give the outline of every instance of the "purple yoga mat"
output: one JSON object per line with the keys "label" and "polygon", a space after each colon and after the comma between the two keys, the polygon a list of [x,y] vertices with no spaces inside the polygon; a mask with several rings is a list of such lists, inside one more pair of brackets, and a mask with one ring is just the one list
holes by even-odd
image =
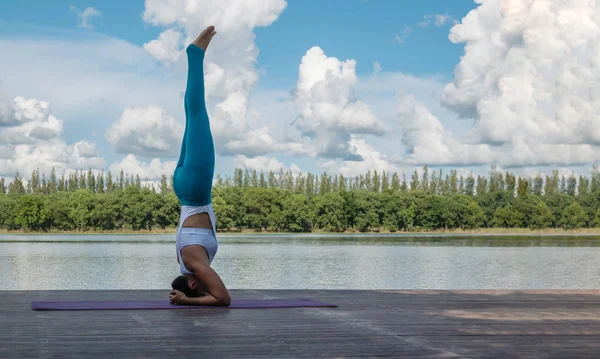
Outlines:
{"label": "purple yoga mat", "polygon": [[199,306],[171,305],[167,300],[149,301],[74,301],[32,302],[30,307],[34,310],[137,310],[160,309],[206,309],[210,308],[235,309],[281,308],[320,307],[338,307],[336,305],[320,302],[309,299],[233,299],[229,307]]}

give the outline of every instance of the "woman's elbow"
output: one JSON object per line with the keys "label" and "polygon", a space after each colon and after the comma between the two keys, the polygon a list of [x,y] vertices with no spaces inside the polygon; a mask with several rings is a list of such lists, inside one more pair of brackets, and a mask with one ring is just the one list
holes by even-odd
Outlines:
{"label": "woman's elbow", "polygon": [[229,294],[227,293],[224,295],[219,297],[218,300],[218,305],[223,306],[230,306],[231,302],[231,298]]}

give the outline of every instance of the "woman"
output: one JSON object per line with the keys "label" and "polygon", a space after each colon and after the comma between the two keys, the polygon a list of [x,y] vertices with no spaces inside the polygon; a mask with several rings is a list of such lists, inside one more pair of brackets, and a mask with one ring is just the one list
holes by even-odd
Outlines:
{"label": "woman", "polygon": [[208,26],[186,50],[188,61],[188,78],[184,104],[186,116],[186,124],[179,161],[174,173],[174,190],[182,206],[176,241],[177,257],[182,275],[174,279],[169,297],[172,304],[195,305],[214,305],[229,306],[231,299],[229,293],[219,276],[210,266],[219,246],[216,237],[216,221],[211,199],[215,160],[214,145],[205,103],[203,63],[205,52],[212,38],[216,34],[214,26]]}

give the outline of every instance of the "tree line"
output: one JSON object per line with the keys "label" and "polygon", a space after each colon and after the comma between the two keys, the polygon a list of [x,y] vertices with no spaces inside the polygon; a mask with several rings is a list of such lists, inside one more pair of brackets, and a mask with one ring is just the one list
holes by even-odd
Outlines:
{"label": "tree line", "polygon": [[[290,171],[269,172],[235,169],[233,176],[217,176],[213,190],[213,204],[217,217],[217,226],[219,231],[235,231],[244,230],[290,232],[401,231],[492,228],[527,228],[534,229],[557,228],[570,229],[600,227],[600,171],[594,165],[590,177],[560,176],[556,170],[550,175],[528,178],[518,177],[508,172],[500,172],[492,165],[488,176],[459,175],[455,170],[445,174],[442,169],[432,171],[425,165],[420,174],[416,171],[409,177],[395,173],[373,171],[351,178],[340,175],[302,173],[295,175]],[[35,169],[26,183],[17,172],[10,184],[0,177],[0,228],[5,230],[50,231],[146,230],[174,228],[178,224],[180,205],[173,191],[172,178],[163,175],[159,185],[143,184],[139,176],[87,171],[77,171],[58,178],[53,168],[48,178]]]}

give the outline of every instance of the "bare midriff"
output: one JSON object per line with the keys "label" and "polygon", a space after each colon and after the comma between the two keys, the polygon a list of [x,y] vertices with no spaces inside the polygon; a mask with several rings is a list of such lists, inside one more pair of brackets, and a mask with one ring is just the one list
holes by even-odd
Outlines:
{"label": "bare midriff", "polygon": [[189,228],[202,228],[213,229],[210,218],[208,214],[209,213],[202,212],[204,213],[198,213],[186,218],[182,226],[182,227]]}

